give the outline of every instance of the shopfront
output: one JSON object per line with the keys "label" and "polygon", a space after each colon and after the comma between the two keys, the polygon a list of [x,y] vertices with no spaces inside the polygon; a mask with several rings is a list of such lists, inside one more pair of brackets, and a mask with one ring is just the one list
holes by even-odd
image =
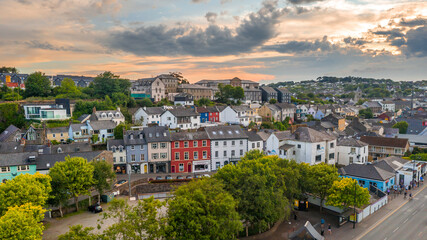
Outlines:
{"label": "shopfront", "polygon": [[200,161],[193,161],[193,172],[197,173],[198,172],[210,172],[210,161],[208,160],[204,160]]}

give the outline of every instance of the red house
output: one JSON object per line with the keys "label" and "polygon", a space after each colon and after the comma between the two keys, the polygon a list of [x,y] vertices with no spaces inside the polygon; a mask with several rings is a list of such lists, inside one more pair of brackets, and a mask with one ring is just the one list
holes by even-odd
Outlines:
{"label": "red house", "polygon": [[174,173],[206,172],[210,171],[210,162],[211,156],[210,145],[210,141],[206,132],[204,130],[199,132],[185,132],[171,133],[171,172]]}
{"label": "red house", "polygon": [[213,106],[211,107],[206,107],[207,112],[208,110],[209,116],[209,121],[212,122],[219,122],[220,120],[220,112],[217,107]]}

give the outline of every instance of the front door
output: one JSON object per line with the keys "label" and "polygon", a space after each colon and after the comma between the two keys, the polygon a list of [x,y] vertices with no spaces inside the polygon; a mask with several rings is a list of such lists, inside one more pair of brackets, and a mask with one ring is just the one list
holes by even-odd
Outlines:
{"label": "front door", "polygon": [[188,173],[191,173],[192,172],[191,165],[189,162],[188,167]]}
{"label": "front door", "polygon": [[144,173],[149,173],[147,172],[148,168],[147,170],[147,165],[144,165]]}
{"label": "front door", "polygon": [[172,166],[172,173],[175,173],[175,166]]}

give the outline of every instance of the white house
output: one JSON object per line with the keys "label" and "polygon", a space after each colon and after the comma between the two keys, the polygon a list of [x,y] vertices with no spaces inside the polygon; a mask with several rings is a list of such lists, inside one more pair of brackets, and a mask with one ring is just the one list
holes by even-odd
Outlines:
{"label": "white house", "polygon": [[229,106],[226,106],[220,113],[220,122],[225,123],[236,124],[240,124],[239,118],[237,113],[234,109]]}
{"label": "white house", "polygon": [[94,121],[112,121],[117,125],[118,125],[125,122],[125,118],[123,114],[121,113],[120,108],[117,108],[117,110],[111,110],[101,111],[97,111],[95,107],[93,108],[93,112],[90,117],[89,120]]}
{"label": "white house", "polygon": [[112,139],[107,141],[107,150],[112,152],[113,156],[113,160],[114,170],[117,173],[126,173],[126,148],[123,139]]}
{"label": "white house", "polygon": [[395,103],[391,101],[380,101],[379,104],[380,104],[382,108],[382,112],[383,111],[395,112]]}
{"label": "white house", "polygon": [[249,125],[251,118],[249,112],[253,111],[249,106],[245,105],[242,105],[238,106],[232,106],[232,109],[237,113],[238,119],[240,124],[246,127],[247,126]]}
{"label": "white house", "polygon": [[326,133],[317,131],[313,129],[306,127],[300,127],[293,133],[292,133],[288,140],[284,141],[284,144],[294,145],[295,153],[294,157],[297,162],[303,162],[308,164],[313,165],[321,163],[334,164],[336,163],[336,137],[333,136]]}
{"label": "white house", "polygon": [[337,163],[341,165],[347,165],[355,163],[358,164],[364,164],[368,162],[368,144],[356,139],[352,138],[344,138],[346,139],[339,140],[337,143]]}
{"label": "white house", "polygon": [[[109,139],[113,139],[114,137],[114,128],[116,127],[116,123],[112,120],[108,121],[92,121],[89,120],[87,121],[88,125],[89,134],[90,132],[92,135],[93,140],[94,140],[93,143],[101,143],[105,142]],[[97,136],[97,138],[93,138],[95,136]]]}
{"label": "white house", "polygon": [[176,109],[171,109],[167,110],[161,115],[160,126],[166,126],[172,129],[178,129],[178,128],[183,130],[192,129],[198,129],[200,126],[200,114],[195,111],[195,109],[189,108],[174,108]]}
{"label": "white house", "polygon": [[144,108],[139,108],[135,113],[133,117],[134,123],[136,124],[140,124],[144,127],[146,127],[150,124],[155,124],[160,125],[161,117],[161,115],[166,111],[161,107],[142,107]]}
{"label": "white house", "polygon": [[211,168],[213,172],[219,169],[228,164],[235,164],[244,156],[247,151],[248,145],[248,137],[245,133],[240,126],[216,126],[212,127],[208,127],[205,129],[208,135],[211,140]]}
{"label": "white house", "polygon": [[47,120],[65,120],[71,117],[71,115],[67,114],[67,110],[63,105],[55,104],[41,104],[38,103],[34,104],[27,104],[23,105],[25,117],[28,120],[38,120],[42,121]]}
{"label": "white house", "polygon": [[307,110],[307,114],[314,116],[315,116],[316,112],[317,112],[314,108],[314,106],[312,106]]}
{"label": "white house", "polygon": [[248,151],[254,150],[258,150],[262,152],[264,147],[263,140],[256,132],[252,131],[245,131],[245,133],[248,137],[248,148],[247,146]]}

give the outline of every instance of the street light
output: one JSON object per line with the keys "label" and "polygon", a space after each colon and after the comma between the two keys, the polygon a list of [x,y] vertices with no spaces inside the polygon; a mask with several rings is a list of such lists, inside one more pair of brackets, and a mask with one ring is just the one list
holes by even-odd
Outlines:
{"label": "street light", "polygon": [[131,197],[131,171],[132,173],[131,165],[132,164],[128,163],[128,174],[129,178],[128,182],[129,190],[129,200]]}
{"label": "street light", "polygon": [[[413,175],[412,188],[415,186],[415,176],[417,173],[417,171],[415,169],[415,160],[413,160]],[[414,173],[415,171],[415,175]]]}

